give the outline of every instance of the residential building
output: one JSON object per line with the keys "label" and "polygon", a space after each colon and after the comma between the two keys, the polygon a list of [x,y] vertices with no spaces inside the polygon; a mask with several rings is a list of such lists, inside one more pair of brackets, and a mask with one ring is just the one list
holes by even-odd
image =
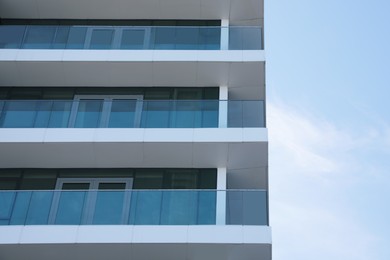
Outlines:
{"label": "residential building", "polygon": [[94,259],[171,260],[175,259],[202,260],[253,259],[270,260],[272,244],[268,210],[268,141],[265,116],[265,59],[263,39],[264,18],[263,0],[76,0],[0,0],[0,259],[14,260],[27,259]]}

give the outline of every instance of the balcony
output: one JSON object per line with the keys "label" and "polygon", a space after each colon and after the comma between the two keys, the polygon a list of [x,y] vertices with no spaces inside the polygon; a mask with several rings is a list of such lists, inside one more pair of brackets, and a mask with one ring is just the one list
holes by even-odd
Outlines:
{"label": "balcony", "polygon": [[5,25],[0,27],[0,48],[5,49],[78,49],[101,50],[263,50],[263,45],[262,28],[253,26],[237,27],[208,27],[174,26],[176,27],[162,26],[159,27],[151,26],[69,26]]}
{"label": "balcony", "polygon": [[67,190],[33,191],[17,190],[19,191],[0,191],[0,225],[7,225],[268,225],[267,191],[263,190],[138,190]]}
{"label": "balcony", "polygon": [[0,128],[224,128],[265,127],[265,120],[264,101],[208,100],[142,100],[140,96],[113,96],[109,97],[97,96],[80,96],[72,100],[6,100],[0,101]]}

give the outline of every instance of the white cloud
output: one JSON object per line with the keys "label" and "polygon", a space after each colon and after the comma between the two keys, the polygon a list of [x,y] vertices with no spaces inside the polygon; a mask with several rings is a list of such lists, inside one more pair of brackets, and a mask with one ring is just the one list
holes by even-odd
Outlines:
{"label": "white cloud", "polygon": [[[290,259],[305,260],[345,259],[349,260],[378,259],[376,255],[379,245],[378,241],[384,241],[383,235],[370,229],[374,226],[380,226],[386,223],[376,223],[368,217],[375,216],[375,211],[381,210],[380,202],[376,208],[367,209],[371,202],[363,200],[362,196],[373,196],[369,199],[377,200],[390,195],[385,182],[390,183],[390,179],[386,165],[390,161],[382,158],[390,155],[389,145],[385,147],[390,132],[383,125],[377,126],[373,124],[355,131],[353,125],[350,129],[341,128],[325,120],[281,103],[269,102],[267,107],[270,144],[270,214],[274,237],[274,260]],[[390,216],[390,210],[377,213]],[[380,186],[370,188],[371,184]]]}

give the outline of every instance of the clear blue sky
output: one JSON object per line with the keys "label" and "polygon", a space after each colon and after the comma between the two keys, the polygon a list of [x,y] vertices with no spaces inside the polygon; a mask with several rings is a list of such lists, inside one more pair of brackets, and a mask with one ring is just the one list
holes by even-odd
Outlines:
{"label": "clear blue sky", "polygon": [[274,260],[390,260],[390,254],[390,1],[382,0],[363,1],[359,0],[265,0],[265,14],[267,69],[268,122],[270,141],[270,203],[271,225],[273,229],[273,250]]}

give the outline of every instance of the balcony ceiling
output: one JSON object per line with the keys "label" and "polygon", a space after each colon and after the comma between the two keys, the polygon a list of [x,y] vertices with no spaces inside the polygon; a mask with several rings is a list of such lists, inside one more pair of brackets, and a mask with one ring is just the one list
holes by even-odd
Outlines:
{"label": "balcony ceiling", "polygon": [[126,87],[133,86],[213,86],[229,86],[234,99],[264,99],[265,72],[264,51],[193,51],[151,50],[135,51],[117,50],[99,51],[87,50],[11,50],[0,50],[0,86],[122,86]]}
{"label": "balcony ceiling", "polygon": [[266,167],[268,163],[268,149],[267,130],[263,128],[233,128],[161,129],[76,129],[72,128],[68,129],[43,128],[7,129],[2,128],[0,132],[0,165],[4,168],[104,168],[148,167],[209,168],[226,167],[230,169],[245,169]]}
{"label": "balcony ceiling", "polygon": [[32,19],[192,19],[196,20],[207,19],[229,19],[232,24],[241,24],[262,25],[263,17],[263,0],[161,0],[113,0],[109,1],[103,0],[40,0],[33,1],[29,0],[0,0],[0,18],[7,18]]}

